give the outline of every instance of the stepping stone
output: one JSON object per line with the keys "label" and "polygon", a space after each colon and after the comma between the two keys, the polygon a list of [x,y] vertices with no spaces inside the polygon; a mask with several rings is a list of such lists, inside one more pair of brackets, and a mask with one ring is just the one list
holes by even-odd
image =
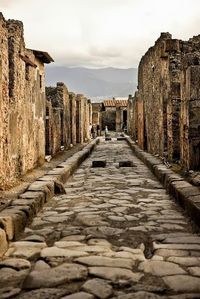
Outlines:
{"label": "stepping stone", "polygon": [[119,141],[126,140],[126,137],[119,136],[121,137],[117,137],[118,142]]}
{"label": "stepping stone", "polygon": [[94,168],[98,168],[98,167],[102,168],[106,167],[106,160],[95,160],[93,161],[92,162],[92,167]]}
{"label": "stepping stone", "polygon": [[120,161],[119,164],[119,168],[124,167],[133,167],[134,166],[132,161]]}

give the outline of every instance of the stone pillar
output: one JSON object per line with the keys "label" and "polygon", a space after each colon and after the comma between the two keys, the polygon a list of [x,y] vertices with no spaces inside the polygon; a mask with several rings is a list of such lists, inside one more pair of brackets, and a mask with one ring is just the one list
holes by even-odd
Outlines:
{"label": "stone pillar", "polygon": [[85,126],[84,122],[85,116],[84,118],[85,104],[85,100],[83,95],[78,94],[76,97],[76,136],[77,142],[82,144],[84,141],[84,126]]}
{"label": "stone pillar", "polygon": [[121,132],[122,128],[122,111],[120,106],[116,106],[116,132]]}
{"label": "stone pillar", "polygon": [[67,148],[70,146],[71,142],[71,131],[70,112],[69,95],[68,90],[64,83],[60,82],[58,82],[57,85],[57,99],[60,104],[61,112],[61,145]]}
{"label": "stone pillar", "polygon": [[186,170],[193,169],[195,170],[200,169],[200,120],[199,122],[200,116],[200,65],[193,65],[184,70],[183,76],[182,87],[181,116],[181,161],[182,165]]}
{"label": "stone pillar", "polygon": [[180,106],[181,102],[180,95],[180,84],[179,82],[175,83],[171,84],[171,89],[169,95],[169,99],[167,107],[167,136],[168,142],[167,146],[168,158],[170,160],[179,160],[180,158]]}
{"label": "stone pillar", "polygon": [[10,146],[8,138],[9,130],[9,93],[8,95],[9,87],[9,68],[8,63],[9,65],[8,56],[8,33],[6,27],[6,22],[1,12],[0,15],[0,37],[1,35],[0,44],[0,163],[1,167],[0,168],[0,189],[2,189],[8,185],[14,178],[15,173],[13,168],[12,170],[12,164],[10,160]]}
{"label": "stone pillar", "polygon": [[145,134],[144,129],[144,103],[140,96],[138,96],[137,103],[137,130],[138,144],[141,149],[145,149],[145,145],[144,134]]}
{"label": "stone pillar", "polygon": [[69,95],[70,105],[70,115],[71,131],[71,143],[74,145],[76,145],[76,97],[74,93],[70,93]]}

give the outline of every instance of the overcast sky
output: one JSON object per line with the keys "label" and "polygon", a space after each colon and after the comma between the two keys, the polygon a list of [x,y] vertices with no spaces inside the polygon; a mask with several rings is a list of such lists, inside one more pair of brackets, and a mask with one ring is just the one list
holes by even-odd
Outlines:
{"label": "overcast sky", "polygon": [[48,52],[54,59],[57,65],[97,67],[103,67],[110,66],[123,68],[132,67],[137,67],[141,57],[160,35],[160,32],[170,32],[174,38],[187,40],[191,36],[200,34],[200,0],[169,0],[165,1],[159,0],[0,0],[0,9],[6,19],[12,18],[21,20],[24,24],[25,39],[27,48],[41,49]]}

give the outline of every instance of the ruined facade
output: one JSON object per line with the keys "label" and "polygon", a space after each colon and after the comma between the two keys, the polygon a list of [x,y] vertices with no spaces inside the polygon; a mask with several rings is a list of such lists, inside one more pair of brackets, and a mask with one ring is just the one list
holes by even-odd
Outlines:
{"label": "ruined facade", "polygon": [[44,73],[44,63],[49,63],[54,60],[45,52],[34,50],[26,49],[23,34],[23,25],[21,21],[10,20],[6,21],[1,13],[0,15],[0,109],[0,161],[1,165],[0,172],[0,188],[3,186],[8,186],[14,183],[17,176],[22,175],[34,167],[43,163],[45,156],[45,96]]}
{"label": "ruined facade", "polygon": [[107,126],[109,130],[117,131],[118,132],[122,131],[127,124],[127,109],[128,101],[123,99],[117,99],[113,98],[112,100],[105,100],[103,101],[102,112],[102,127],[104,130],[105,126]]}
{"label": "ruined facade", "polygon": [[141,148],[146,149],[151,153],[167,157],[170,161],[175,160],[179,160],[184,169],[200,169],[200,136],[199,132],[200,124],[200,79],[199,75],[200,67],[200,36],[191,38],[188,42],[173,39],[169,33],[162,33],[160,37],[141,59],[138,72],[138,91],[133,99],[130,101],[129,106],[132,112],[129,112],[129,132],[138,143]]}
{"label": "ruined facade", "polygon": [[46,87],[46,96],[47,100],[46,113],[46,155],[54,155],[62,149],[68,148],[71,143],[71,138],[70,105],[69,94],[66,86],[62,83],[57,83],[57,87]]}
{"label": "ruined facade", "polygon": [[102,130],[102,108],[103,104],[101,103],[92,103],[92,120],[91,124],[96,125],[94,126],[98,125],[100,126],[100,130]]}
{"label": "ruined facade", "polygon": [[92,106],[91,101],[87,99],[84,95],[80,94],[79,93],[76,97],[76,139],[77,143],[82,143],[86,142],[90,139],[89,128],[89,124],[91,123],[92,119]]}
{"label": "ruined facade", "polygon": [[64,83],[59,82],[56,87],[46,87],[46,96],[47,100],[46,107],[46,155],[54,155],[61,150],[67,149],[72,146],[78,143],[82,143],[86,142],[90,139],[89,132],[89,125],[92,120],[92,105],[90,101],[85,96],[81,95],[76,95],[72,92],[68,92],[68,90]]}
{"label": "ruined facade", "polygon": [[49,87],[45,89],[45,77],[44,64],[54,61],[47,52],[36,50],[26,49],[23,34],[23,26],[22,22],[14,20],[5,20],[2,14],[0,14],[0,121],[0,189],[4,189],[8,188],[16,183],[17,179],[35,167],[44,163],[45,159],[45,155],[54,155],[61,150],[68,149],[70,146],[88,141],[89,137],[89,124],[92,120],[92,106],[90,101],[83,96],[77,96],[73,93],[69,93],[67,88],[64,84],[59,82],[56,87]]}

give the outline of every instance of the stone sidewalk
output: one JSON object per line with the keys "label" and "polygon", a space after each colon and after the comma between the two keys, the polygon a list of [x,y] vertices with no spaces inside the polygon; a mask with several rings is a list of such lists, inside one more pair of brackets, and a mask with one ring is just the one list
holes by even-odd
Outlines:
{"label": "stone sidewalk", "polygon": [[[10,243],[9,249],[0,262],[0,298],[8,298],[77,299],[112,298],[118,299],[147,298],[169,298],[173,299],[200,298],[200,238],[193,228],[184,212],[166,192],[162,186],[143,162],[136,157],[125,141],[114,141],[102,142],[98,145],[89,158],[82,163],[65,185],[66,194],[54,196],[44,207],[25,231],[18,241]],[[93,160],[107,160],[106,168],[91,168]],[[132,161],[132,167],[119,167],[119,162]]]}

